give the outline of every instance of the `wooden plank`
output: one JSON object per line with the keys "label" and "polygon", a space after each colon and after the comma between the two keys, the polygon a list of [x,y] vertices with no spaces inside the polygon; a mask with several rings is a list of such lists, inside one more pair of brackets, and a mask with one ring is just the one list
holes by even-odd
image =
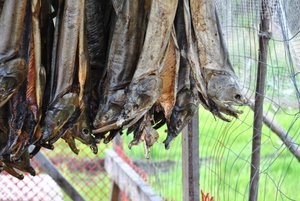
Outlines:
{"label": "wooden plank", "polygon": [[249,193],[249,201],[257,201],[258,197],[259,180],[260,162],[261,135],[263,122],[263,108],[265,89],[265,83],[267,71],[267,62],[268,48],[268,44],[270,37],[270,15],[271,15],[269,11],[270,7],[268,0],[264,0],[261,4],[261,15],[259,39],[259,56],[257,76],[256,90],[255,99],[254,111],[253,134],[252,142],[251,167]]}
{"label": "wooden plank", "polygon": [[199,160],[199,121],[198,117],[199,113],[197,111],[191,122],[183,129],[182,146],[182,150],[183,182],[183,201],[200,201],[200,185],[199,183],[200,179],[200,175],[199,171],[200,167]]}
{"label": "wooden plank", "polygon": [[40,165],[44,168],[47,174],[53,178],[53,179],[64,191],[72,200],[80,201],[84,201],[85,200],[79,193],[69,182],[61,173],[49,159],[40,152],[35,156],[35,158]]}
{"label": "wooden plank", "polygon": [[154,191],[136,172],[123,160],[112,150],[105,150],[105,169],[108,174],[111,178],[118,186],[121,191],[125,193],[127,197],[131,200],[148,201],[161,201],[163,200],[160,196],[156,195]]}

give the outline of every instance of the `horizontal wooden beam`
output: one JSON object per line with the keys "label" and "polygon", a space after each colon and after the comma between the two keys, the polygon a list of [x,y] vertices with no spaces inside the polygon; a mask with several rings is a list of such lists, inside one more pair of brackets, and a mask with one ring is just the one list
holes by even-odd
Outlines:
{"label": "horizontal wooden beam", "polygon": [[117,184],[121,191],[125,193],[127,197],[131,200],[148,201],[162,201],[163,199],[155,193],[153,189],[121,158],[112,150],[105,150],[105,169],[106,171],[113,181],[113,182]]}

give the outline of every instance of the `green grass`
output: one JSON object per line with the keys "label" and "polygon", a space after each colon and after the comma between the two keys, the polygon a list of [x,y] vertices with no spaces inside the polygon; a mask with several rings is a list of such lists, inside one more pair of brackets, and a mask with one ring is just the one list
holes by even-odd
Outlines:
{"label": "green grass", "polygon": [[[216,119],[209,113],[200,108],[200,148],[200,159],[206,159],[201,163],[200,174],[200,187],[204,192],[208,192],[214,196],[216,200],[247,200],[249,186],[252,139],[252,132],[253,112],[246,108],[243,108],[244,112],[239,119],[234,120],[230,123],[225,123]],[[300,187],[299,181],[300,177],[300,165],[281,142],[277,136],[264,126],[263,128],[261,152],[262,159],[261,160],[259,200],[300,200],[300,194],[298,190]],[[181,147],[181,134],[173,143],[170,150],[164,150],[162,143],[165,137],[164,128],[160,130],[159,143],[154,145],[151,151],[151,161],[166,160],[172,160],[176,161],[176,165],[167,172],[161,172],[157,167],[157,172],[149,178],[149,182],[153,185],[154,189],[168,200],[182,200]],[[287,130],[293,121],[295,122],[290,131],[290,135],[296,137],[296,140],[299,144],[299,120],[295,119],[295,115],[287,115],[283,110],[276,113],[276,120]],[[144,159],[144,153],[142,145],[135,147],[130,150],[125,146],[125,150],[128,155],[135,159]],[[130,140],[131,136],[123,137],[126,145]]]}

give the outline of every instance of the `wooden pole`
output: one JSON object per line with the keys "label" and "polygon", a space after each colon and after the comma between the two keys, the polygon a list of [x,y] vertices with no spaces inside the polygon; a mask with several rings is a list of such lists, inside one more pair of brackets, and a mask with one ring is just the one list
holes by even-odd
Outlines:
{"label": "wooden pole", "polygon": [[182,144],[182,150],[183,182],[183,200],[188,201],[200,201],[200,184],[199,186],[200,177],[199,168],[200,170],[199,157],[199,128],[198,111],[197,111],[191,122],[183,129]]}
{"label": "wooden pole", "polygon": [[111,189],[111,192],[109,201],[119,201],[120,197],[120,190],[117,184],[113,182]]}
{"label": "wooden pole", "polygon": [[270,37],[269,29],[270,19],[270,14],[268,11],[269,7],[268,0],[262,0],[262,5],[260,26],[259,41],[259,57],[257,78],[254,111],[254,121],[253,134],[252,145],[251,168],[250,182],[249,197],[249,201],[257,201],[258,195],[259,181],[260,159],[261,138],[261,134],[263,122],[263,107],[265,88],[265,83],[267,71],[267,62],[268,48],[268,44]]}

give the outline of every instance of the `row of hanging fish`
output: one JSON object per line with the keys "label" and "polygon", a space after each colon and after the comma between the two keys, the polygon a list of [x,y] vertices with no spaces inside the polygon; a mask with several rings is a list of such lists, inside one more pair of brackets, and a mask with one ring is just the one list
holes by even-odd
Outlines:
{"label": "row of hanging fish", "polygon": [[200,104],[222,120],[229,121],[227,114],[236,118],[240,112],[233,106],[246,104],[233,69],[230,63],[215,9],[214,1],[209,0],[7,0],[1,0],[0,35],[0,170],[4,170],[18,178],[23,178],[21,171],[36,175],[29,160],[42,148],[53,149],[53,144],[60,138],[65,140],[74,153],[79,153],[74,139],[91,147],[93,152],[97,154],[97,143],[101,142],[108,143],[118,134],[125,130],[128,134],[133,132],[133,139],[129,146],[135,145],[143,141],[146,148],[146,157],[149,157],[149,149],[158,139],[157,129],[167,124],[167,137],[164,142],[167,149],[171,141],[175,138],[191,119]]}

